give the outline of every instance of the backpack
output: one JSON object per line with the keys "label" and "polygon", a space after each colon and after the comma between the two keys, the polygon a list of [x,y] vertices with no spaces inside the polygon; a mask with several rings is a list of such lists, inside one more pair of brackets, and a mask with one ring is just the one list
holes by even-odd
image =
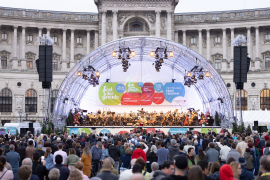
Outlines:
{"label": "backpack", "polygon": [[253,159],[252,164],[255,160],[255,156],[253,151],[250,151],[250,155],[254,156],[253,157]]}
{"label": "backpack", "polygon": [[134,146],[135,144],[135,140],[131,140],[131,142]]}
{"label": "backpack", "polygon": [[255,147],[258,147],[260,139],[258,138],[257,137],[254,141],[255,145]]}

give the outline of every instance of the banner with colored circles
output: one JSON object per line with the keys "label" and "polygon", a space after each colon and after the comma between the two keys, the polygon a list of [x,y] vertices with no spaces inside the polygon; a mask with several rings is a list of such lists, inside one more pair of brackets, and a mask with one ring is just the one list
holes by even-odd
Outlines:
{"label": "banner with colored circles", "polygon": [[98,96],[101,103],[101,105],[183,105],[186,103],[185,94],[185,88],[183,84],[179,82],[171,83],[163,83],[159,82],[155,83],[148,82],[142,83],[144,82],[129,82],[125,83],[103,83],[100,87],[98,92]]}

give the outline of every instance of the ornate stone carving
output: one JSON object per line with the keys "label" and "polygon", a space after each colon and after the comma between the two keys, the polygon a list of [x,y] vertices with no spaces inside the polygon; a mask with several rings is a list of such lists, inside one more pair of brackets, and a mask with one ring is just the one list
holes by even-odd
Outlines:
{"label": "ornate stone carving", "polygon": [[74,60],[77,62],[81,60],[81,59],[85,56],[79,53],[75,55],[74,56]]}
{"label": "ornate stone carving", "polygon": [[112,18],[110,16],[108,19],[108,29],[112,29]]}
{"label": "ornate stone carving", "polygon": [[28,59],[35,59],[35,56],[36,54],[32,52],[29,51],[25,53],[25,58]]}
{"label": "ornate stone carving", "polygon": [[119,26],[123,24],[123,23],[127,17],[125,14],[123,14],[119,16],[118,21]]}
{"label": "ornate stone carving", "polygon": [[5,50],[1,50],[3,51],[0,51],[0,56],[4,56],[7,57],[8,60],[11,53]]}
{"label": "ornate stone carving", "polygon": [[18,109],[22,109],[22,107],[23,99],[19,97],[17,97],[16,100],[16,108]]}
{"label": "ornate stone carving", "polygon": [[161,28],[164,30],[166,26],[166,19],[165,18],[161,18]]}
{"label": "ornate stone carving", "polygon": [[53,60],[58,60],[59,62],[61,55],[57,53],[53,53]]}

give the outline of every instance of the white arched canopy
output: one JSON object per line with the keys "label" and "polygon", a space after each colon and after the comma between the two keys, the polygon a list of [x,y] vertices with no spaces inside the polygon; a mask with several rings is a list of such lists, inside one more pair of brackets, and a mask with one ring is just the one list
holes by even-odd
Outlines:
{"label": "white arched canopy", "polygon": [[[100,47],[83,58],[72,69],[63,81],[58,93],[54,108],[54,116],[53,121],[56,126],[60,126],[64,125],[65,120],[67,117],[70,110],[80,104],[90,85],[86,80],[79,76],[77,76],[77,72],[82,72],[84,68],[90,65],[101,72],[101,76],[113,68],[122,64],[122,61],[112,56],[112,52],[119,49],[120,44],[124,44],[137,53],[136,56],[131,58],[128,62],[149,62],[154,63],[155,59],[150,56],[150,52],[157,50],[155,49],[161,45],[166,46],[169,50],[174,52],[174,56],[164,60],[163,66],[164,65],[184,76],[187,71],[191,70],[194,66],[198,66],[204,70],[210,72],[210,77],[200,80],[195,84],[193,85],[200,99],[203,106],[204,112],[208,109],[213,117],[217,111],[221,114],[223,119],[222,122],[224,126],[228,126],[233,119],[232,105],[229,93],[223,80],[219,74],[207,60],[199,54],[185,46],[182,45],[175,42],[160,38],[154,37],[130,37],[110,42]],[[179,80],[178,81],[183,82],[183,80]]]}

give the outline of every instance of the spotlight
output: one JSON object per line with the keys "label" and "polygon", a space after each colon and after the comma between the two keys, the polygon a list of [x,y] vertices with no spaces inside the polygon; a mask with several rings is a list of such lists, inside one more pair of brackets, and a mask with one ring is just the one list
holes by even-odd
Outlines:
{"label": "spotlight", "polygon": [[129,65],[130,66],[131,66],[130,62]]}
{"label": "spotlight", "polygon": [[112,53],[113,58],[114,56],[115,58],[117,54],[114,50]]}
{"label": "spotlight", "polygon": [[174,55],[175,54],[171,51],[169,54],[170,57],[173,57]]}
{"label": "spotlight", "polygon": [[159,62],[161,63],[165,62],[163,60],[163,58],[160,58]]}
{"label": "spotlight", "polygon": [[128,69],[123,69],[123,72],[126,72],[127,70]]}
{"label": "spotlight", "polygon": [[164,59],[168,59],[168,55],[166,53],[164,56]]}
{"label": "spotlight", "polygon": [[197,83],[197,79],[195,77],[194,82],[195,83]]}
{"label": "spotlight", "polygon": [[96,77],[100,77],[100,72],[98,70],[96,73]]}
{"label": "spotlight", "polygon": [[132,58],[133,57],[136,55],[135,51],[132,51],[131,54]]}
{"label": "spotlight", "polygon": [[155,63],[154,64],[153,62],[152,67],[154,67]]}
{"label": "spotlight", "polygon": [[151,57],[154,57],[155,53],[154,51],[151,51],[150,54]]}
{"label": "spotlight", "polygon": [[77,76],[81,76],[82,75],[81,72],[77,72]]}
{"label": "spotlight", "polygon": [[194,76],[193,74],[192,79],[195,79],[195,75]]}
{"label": "spotlight", "polygon": [[159,55],[157,54],[156,53],[155,59],[159,59]]}
{"label": "spotlight", "polygon": [[207,71],[205,74],[206,77],[209,77],[210,75],[209,71],[208,73]]}
{"label": "spotlight", "polygon": [[187,75],[187,77],[190,77],[191,76],[191,72],[188,72]]}
{"label": "spotlight", "polygon": [[94,79],[95,78],[93,74],[91,74],[91,79]]}
{"label": "spotlight", "polygon": [[110,79],[106,79],[107,84],[108,83]]}
{"label": "spotlight", "polygon": [[172,79],[172,83],[174,83],[176,79]]}
{"label": "spotlight", "polygon": [[128,53],[126,57],[128,59],[130,59],[130,55]]}
{"label": "spotlight", "polygon": [[122,59],[121,54],[119,54],[118,57],[118,59]]}
{"label": "spotlight", "polygon": [[125,63],[125,59],[124,60],[123,58],[122,63]]}

